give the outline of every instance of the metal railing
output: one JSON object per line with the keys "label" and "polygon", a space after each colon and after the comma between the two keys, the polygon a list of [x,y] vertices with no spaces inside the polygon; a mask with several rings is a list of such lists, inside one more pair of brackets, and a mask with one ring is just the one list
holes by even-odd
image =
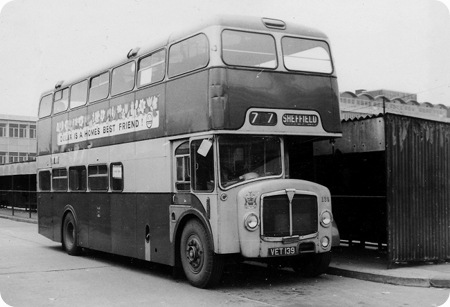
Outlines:
{"label": "metal railing", "polygon": [[13,216],[20,212],[20,214],[26,213],[30,219],[32,217],[32,213],[37,213],[37,195],[36,191],[20,190],[0,190],[0,207],[4,210],[11,210],[11,213]]}

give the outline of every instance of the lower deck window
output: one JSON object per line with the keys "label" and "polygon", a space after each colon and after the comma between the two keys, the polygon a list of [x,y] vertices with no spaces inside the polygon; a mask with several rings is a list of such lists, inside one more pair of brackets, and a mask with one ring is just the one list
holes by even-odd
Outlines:
{"label": "lower deck window", "polygon": [[190,191],[190,167],[189,146],[189,142],[185,142],[178,147],[175,152],[176,160],[176,189],[180,191]]}
{"label": "lower deck window", "polygon": [[85,191],[86,189],[86,168],[83,166],[76,166],[78,167],[73,167],[69,168],[69,187],[71,191]]}
{"label": "lower deck window", "polygon": [[88,185],[90,190],[108,190],[108,172],[107,165],[90,165],[92,166],[88,166]]}
{"label": "lower deck window", "polygon": [[111,173],[110,181],[112,191],[122,191],[124,186],[123,171],[123,165],[120,163],[113,163],[110,165]]}
{"label": "lower deck window", "polygon": [[60,169],[53,169],[52,172],[52,182],[53,190],[58,191],[66,191],[68,183],[67,182],[67,169],[63,168],[58,168]]}
{"label": "lower deck window", "polygon": [[44,191],[50,191],[51,189],[51,176],[50,171],[40,171],[38,177],[39,175],[39,190]]}

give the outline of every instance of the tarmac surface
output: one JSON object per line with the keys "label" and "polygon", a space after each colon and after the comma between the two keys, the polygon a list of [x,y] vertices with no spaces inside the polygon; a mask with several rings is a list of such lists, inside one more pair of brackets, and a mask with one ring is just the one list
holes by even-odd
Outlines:
{"label": "tarmac surface", "polygon": [[[427,262],[410,264],[406,263],[396,263],[388,270],[387,252],[383,251],[341,246],[333,250],[333,257],[329,268],[327,274],[335,275],[375,282],[406,286],[445,288],[450,288],[450,263],[446,262],[438,263]],[[27,211],[15,210],[13,215],[11,208],[0,208],[0,218],[5,218],[21,222],[33,223],[37,224],[37,213]]]}

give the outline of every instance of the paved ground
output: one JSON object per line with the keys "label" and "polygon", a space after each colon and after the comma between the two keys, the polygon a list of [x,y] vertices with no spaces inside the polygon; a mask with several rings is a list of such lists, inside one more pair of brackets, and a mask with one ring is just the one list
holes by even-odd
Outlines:
{"label": "paved ground", "polygon": [[[412,265],[404,264],[395,265],[390,269],[387,268],[386,254],[376,250],[358,249],[343,247],[334,250],[333,258],[328,273],[333,275],[349,277],[363,280],[391,284],[406,286],[450,288],[450,263],[442,263],[436,264],[432,263],[416,264]],[[22,222],[37,223],[37,214],[34,212],[28,212],[15,210],[13,215],[11,209],[0,208],[0,218],[6,218]]]}

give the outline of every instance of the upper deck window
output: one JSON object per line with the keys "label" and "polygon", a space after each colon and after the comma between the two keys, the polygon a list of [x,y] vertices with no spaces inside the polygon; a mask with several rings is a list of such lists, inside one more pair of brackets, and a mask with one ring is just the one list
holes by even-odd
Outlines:
{"label": "upper deck window", "polygon": [[54,114],[62,112],[67,110],[68,106],[69,93],[69,89],[65,87],[65,89],[55,92],[54,96],[53,113]]}
{"label": "upper deck window", "polygon": [[277,63],[275,41],[271,35],[265,34],[228,30],[222,32],[222,54],[223,60],[227,65],[232,65],[266,68],[277,68]]}
{"label": "upper deck window", "polygon": [[50,115],[52,110],[52,103],[53,101],[52,96],[51,94],[41,98],[41,100],[39,110],[39,118],[45,117]]}
{"label": "upper deck window", "polygon": [[138,80],[138,85],[139,87],[160,81],[164,78],[165,72],[165,50],[161,50],[143,58],[139,61]]}
{"label": "upper deck window", "polygon": [[112,70],[112,77],[111,94],[114,95],[126,92],[132,90],[134,87],[135,79],[135,62],[129,62]]}
{"label": "upper deck window", "polygon": [[70,93],[70,105],[71,109],[73,109],[86,104],[87,98],[87,84],[88,84],[87,80],[85,80],[80,82],[73,85],[72,85]]}
{"label": "upper deck window", "polygon": [[178,75],[204,67],[208,64],[209,60],[209,55],[208,40],[204,34],[200,34],[182,41],[175,44],[170,47],[169,54],[169,65],[168,72],[170,77]]}
{"label": "upper deck window", "polygon": [[106,72],[91,79],[89,93],[89,102],[93,102],[102,99],[106,98],[108,96],[109,86],[109,72]]}
{"label": "upper deck window", "polygon": [[333,69],[331,61],[329,48],[326,42],[306,39],[287,37],[283,37],[282,42],[283,58],[285,67],[290,70],[323,73],[331,73]]}

